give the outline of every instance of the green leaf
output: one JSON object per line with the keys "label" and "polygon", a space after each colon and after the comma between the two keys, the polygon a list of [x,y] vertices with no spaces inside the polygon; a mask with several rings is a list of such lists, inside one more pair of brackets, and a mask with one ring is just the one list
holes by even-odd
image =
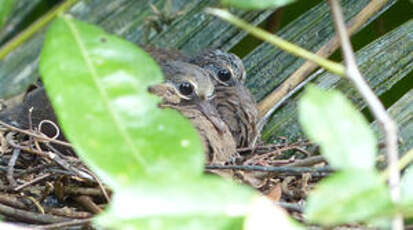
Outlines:
{"label": "green leaf", "polygon": [[339,91],[323,91],[313,86],[309,86],[298,104],[299,116],[300,123],[306,135],[313,141],[320,145],[322,154],[324,155],[332,167],[339,169],[373,169],[374,167],[377,150],[377,141],[365,118],[354,107]]}
{"label": "green leaf", "polygon": [[79,156],[91,167],[111,186],[134,183],[134,181],[151,180],[180,180],[184,178],[199,177],[203,171],[203,152],[198,135],[189,122],[176,111],[158,109],[157,104],[160,99],[147,92],[147,86],[163,82],[162,73],[154,60],[137,46],[115,36],[107,34],[99,28],[68,17],[64,16],[55,21],[47,32],[45,42],[40,59],[40,71],[45,86],[66,137],[70,140]]}
{"label": "green leaf", "polygon": [[[241,229],[244,218],[248,211],[253,196],[253,192],[239,184],[235,184],[223,180],[214,176],[215,177],[206,177],[201,180],[196,180],[178,181],[172,184],[167,182],[155,184],[148,182],[120,190],[114,196],[108,211],[97,218],[95,222],[98,225],[110,229],[111,227],[118,229],[197,229],[201,230],[208,229]],[[127,228],[133,226],[135,228]]]}
{"label": "green leaf", "polygon": [[344,171],[336,173],[320,182],[314,191],[309,195],[305,210],[305,215],[309,221],[324,225],[334,225],[352,222],[365,221],[390,213],[394,210],[388,190],[385,184],[376,172],[368,170],[352,170],[350,171]]}
{"label": "green leaf", "polygon": [[[287,213],[275,206],[273,202],[262,196],[253,195],[252,190],[246,188],[239,184],[232,183],[213,177],[206,177],[202,180],[188,181],[172,185],[167,183],[163,184],[158,184],[154,187],[150,184],[140,184],[131,188],[123,190],[114,196],[109,211],[97,217],[95,224],[107,228],[126,229],[171,230],[180,229],[203,230],[241,230],[243,225],[245,230],[258,230],[273,229],[273,225],[285,230],[300,230],[305,229],[289,218]],[[245,226],[244,221],[246,215],[247,216]]]}
{"label": "green leaf", "polygon": [[401,200],[400,205],[404,216],[409,217],[413,217],[413,166],[411,166],[406,169],[405,173],[402,178],[401,183]]}
{"label": "green leaf", "polygon": [[203,176],[203,153],[198,135],[188,121],[175,111],[158,109],[157,104],[160,99],[147,92],[147,86],[162,82],[162,73],[151,57],[134,45],[117,37],[109,35],[97,27],[63,16],[55,21],[47,31],[45,43],[40,60],[40,71],[46,88],[63,130],[80,157],[114,189],[113,199],[108,210],[99,216],[95,223],[106,228],[131,229],[241,229],[254,192],[238,184],[233,184],[220,178]]}
{"label": "green leaf", "polygon": [[295,1],[296,0],[221,0],[221,2],[225,5],[229,5],[240,8],[245,9],[260,9],[277,8],[286,5]]}
{"label": "green leaf", "polygon": [[14,0],[0,0],[0,29],[2,28],[10,13],[14,5]]}

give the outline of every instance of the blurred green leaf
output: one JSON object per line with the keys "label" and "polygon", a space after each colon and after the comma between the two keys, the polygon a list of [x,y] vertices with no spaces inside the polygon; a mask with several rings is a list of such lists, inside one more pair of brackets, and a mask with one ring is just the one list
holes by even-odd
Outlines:
{"label": "blurred green leaf", "polygon": [[[168,182],[155,184],[151,183],[144,183],[131,187],[123,189],[114,195],[111,205],[107,212],[95,219],[97,224],[106,228],[121,229],[158,229],[162,230],[177,229],[213,230],[218,229],[226,230],[229,229],[240,229],[243,224],[244,216],[248,213],[253,193],[251,190],[245,189],[242,185],[234,184],[216,177],[206,177],[201,180],[188,180],[179,182],[169,183]],[[133,226],[135,228],[127,228]]]}
{"label": "blurred green leaf", "polygon": [[298,108],[299,112],[299,121],[304,131],[309,138],[320,145],[322,154],[324,155],[332,167],[339,169],[373,169],[374,167],[377,150],[377,142],[373,132],[370,128],[366,120],[358,110],[338,91],[324,91],[314,86],[308,86],[305,93],[299,102]]}
{"label": "blurred green leaf", "polygon": [[305,229],[302,225],[298,223],[294,220],[289,217],[286,211],[274,205],[274,202],[265,197],[261,196],[254,199],[250,208],[249,214],[247,217],[244,230],[272,230],[276,229],[289,230],[301,230]]}
{"label": "blurred green leaf", "polygon": [[352,222],[363,221],[376,217],[390,213],[394,210],[387,187],[376,172],[368,170],[352,170],[350,171],[344,171],[336,173],[320,182],[312,193],[310,193],[305,209],[305,215],[309,221],[324,225],[334,225]]}
{"label": "blurred green leaf", "polygon": [[122,39],[107,34],[99,28],[68,17],[64,16],[55,21],[47,32],[44,47],[41,54],[40,69],[44,83],[65,134],[74,146],[77,154],[115,190],[109,210],[98,219],[97,223],[109,228],[114,225],[118,229],[159,229],[240,229],[254,193],[250,190],[217,177],[203,177],[203,153],[197,133],[186,119],[174,110],[163,110],[156,107],[160,99],[147,92],[147,86],[163,82],[162,73],[154,60],[138,47]]}
{"label": "blurred green leaf", "polygon": [[277,8],[286,5],[295,1],[296,0],[221,0],[221,1],[224,5],[228,5],[244,9],[260,9]]}
{"label": "blurred green leaf", "polygon": [[413,217],[413,166],[410,166],[410,167],[406,169],[405,173],[402,178],[401,185],[401,205],[403,213],[406,217]]}
{"label": "blurred green leaf", "polygon": [[81,158],[100,175],[105,182],[113,186],[145,180],[175,180],[192,177],[199,177],[203,171],[203,151],[197,133],[188,121],[177,112],[172,110],[162,110],[156,107],[160,99],[148,93],[146,88],[150,85],[160,83],[163,79],[161,71],[153,59],[135,45],[115,36],[109,35],[97,27],[64,16],[55,21],[47,32],[44,47],[41,54],[40,69],[43,81],[64,132]]}
{"label": "blurred green leaf", "polygon": [[14,0],[0,0],[0,29],[2,28],[10,13],[12,9],[14,4]]}

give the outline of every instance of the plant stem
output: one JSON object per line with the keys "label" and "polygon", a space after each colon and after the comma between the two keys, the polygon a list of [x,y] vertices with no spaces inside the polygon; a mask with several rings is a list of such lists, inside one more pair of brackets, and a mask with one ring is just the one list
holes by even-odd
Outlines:
{"label": "plant stem", "polygon": [[[398,166],[398,170],[400,171],[407,167],[412,161],[413,163],[413,148],[409,150],[408,150],[400,160],[399,159]],[[383,180],[387,180],[389,177],[389,168],[388,168],[384,170],[381,175]]]}
{"label": "plant stem", "polygon": [[273,45],[277,46],[286,51],[299,57],[307,59],[319,65],[325,69],[333,73],[343,77],[345,76],[345,69],[343,65],[339,63],[334,62],[319,56],[290,42],[286,41],[279,37],[257,27],[253,26],[232,14],[226,10],[219,9],[213,8],[207,8],[206,12],[221,18],[236,26],[269,43]]}
{"label": "plant stem", "polygon": [[[374,116],[381,126],[384,134],[389,166],[389,185],[393,202],[396,203],[400,200],[400,174],[397,166],[398,156],[397,127],[395,123],[389,115],[381,102],[368,85],[362,76],[357,66],[354,54],[349,37],[347,33],[342,11],[339,2],[336,0],[329,0],[337,33],[340,39],[342,51],[344,57],[346,68],[346,77],[351,80],[368,105]],[[392,230],[403,230],[403,220],[402,215],[398,214],[393,217],[392,226]]]}
{"label": "plant stem", "polygon": [[64,12],[76,3],[79,0],[67,0],[61,4],[51,10],[43,16],[38,19],[32,24],[27,28],[20,33],[14,38],[5,44],[0,50],[0,60],[4,59],[7,55],[23,43],[33,36],[33,35],[44,27],[52,20],[58,15]]}

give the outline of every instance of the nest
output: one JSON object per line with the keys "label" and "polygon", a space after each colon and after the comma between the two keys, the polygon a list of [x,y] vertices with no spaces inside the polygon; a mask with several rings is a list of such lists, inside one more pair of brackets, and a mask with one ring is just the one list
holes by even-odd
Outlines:
{"label": "nest", "polygon": [[[76,155],[71,149],[71,144],[56,139],[59,134],[58,126],[49,122],[56,130],[56,136],[48,137],[40,132],[41,125],[35,129],[23,130],[1,122],[0,123],[0,215],[4,216],[6,221],[32,228],[49,229],[94,229],[90,225],[91,218],[102,211],[110,200],[111,192],[99,179]],[[206,169],[222,170],[233,169],[237,181],[247,184],[255,188],[285,208],[298,220],[302,220],[302,205],[308,192],[319,179],[330,173],[331,169],[324,167],[307,167],[319,164],[323,165],[324,158],[317,156],[313,156],[305,149],[311,145],[306,140],[288,144],[281,140],[279,144],[259,145],[252,149],[248,148],[238,149],[241,157],[231,165],[207,165]],[[297,161],[297,156],[304,158]]]}

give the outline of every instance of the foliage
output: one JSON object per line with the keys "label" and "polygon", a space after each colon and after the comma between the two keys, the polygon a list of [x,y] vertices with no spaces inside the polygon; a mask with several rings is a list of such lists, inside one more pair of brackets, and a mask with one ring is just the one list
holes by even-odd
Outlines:
{"label": "foliage", "polygon": [[336,173],[322,181],[310,195],[307,203],[306,210],[307,218],[313,222],[328,225],[334,225],[368,220],[374,217],[391,213],[394,209],[390,199],[390,195],[384,183],[376,172],[369,170],[348,170]]}
{"label": "foliage", "polygon": [[[73,20],[67,16],[59,19],[51,26],[46,36],[45,44],[40,59],[40,70],[43,81],[57,114],[61,121],[62,128],[80,156],[89,155],[83,160],[93,163],[94,168],[105,168],[105,172],[100,172],[101,176],[112,186],[131,183],[128,179],[141,180],[151,174],[152,180],[161,178],[167,180],[191,176],[199,176],[202,172],[202,161],[199,156],[202,152],[199,139],[195,131],[186,120],[175,111],[167,110],[160,110],[156,107],[160,99],[147,93],[147,86],[162,82],[162,73],[152,58],[134,45],[116,37],[107,34],[97,27]],[[157,135],[160,130],[165,130],[164,135]],[[160,177],[166,171],[170,173]],[[138,66],[137,63],[146,63]]]}
{"label": "foliage", "polygon": [[[105,182],[113,187],[115,191],[109,210],[98,217],[96,223],[102,226],[120,229],[140,228],[145,229],[240,229],[246,216],[245,229],[263,229],[273,226],[283,229],[302,229],[289,220],[286,215],[263,198],[253,198],[253,193],[243,187],[215,178],[202,176],[203,156],[197,134],[187,121],[174,111],[157,109],[156,105],[160,100],[146,92],[146,86],[162,82],[162,74],[152,59],[137,47],[98,28],[64,16],[56,21],[48,31],[40,62],[40,70],[46,87],[65,133],[75,147],[78,154]],[[324,92],[310,86],[300,103],[300,121],[307,135],[321,146],[321,151],[332,166],[340,171],[322,181],[309,197],[305,212],[311,222],[329,225],[360,221],[383,220],[400,210],[405,217],[413,217],[413,168],[407,169],[402,181],[402,201],[396,205],[392,203],[383,179],[374,168],[377,142],[362,115],[337,91]],[[222,3],[246,9],[262,9],[279,7],[293,1],[289,0],[272,1],[222,0]],[[0,28],[10,11],[13,0],[0,0]]]}
{"label": "foliage", "polygon": [[308,137],[319,144],[324,155],[332,166],[338,169],[364,169],[371,170],[374,166],[375,159],[377,151],[377,143],[373,131],[370,129],[366,120],[351,104],[341,93],[337,91],[327,92],[318,90],[311,86],[307,88],[307,94],[301,100],[299,106],[299,118],[303,128]]}
{"label": "foliage", "polygon": [[219,178],[203,176],[203,154],[198,136],[187,120],[175,111],[169,110],[160,110],[157,106],[159,99],[147,92],[147,86],[162,82],[162,73],[154,61],[143,51],[127,41],[108,34],[96,27],[68,17],[64,16],[54,22],[48,30],[40,62],[40,71],[46,88],[65,134],[74,146],[77,153],[104,181],[116,190],[109,210],[100,216],[96,223],[108,228],[127,229],[131,227],[142,229],[239,229],[251,203],[252,191]]}
{"label": "foliage", "polygon": [[2,28],[10,13],[12,9],[14,4],[14,0],[0,0],[0,29]]}
{"label": "foliage", "polygon": [[409,180],[412,176],[407,173],[403,182],[404,199],[401,203],[393,204],[383,178],[379,176],[374,166],[377,151],[376,147],[377,143],[373,134],[368,124],[362,116],[339,91],[324,91],[310,85],[298,104],[300,122],[308,138],[321,145],[321,152],[332,166],[340,171],[323,180],[309,196],[305,211],[307,218],[312,222],[327,225],[333,225],[356,222],[377,221],[377,219],[390,217],[400,209],[405,210],[405,214],[412,211],[405,207],[411,207],[411,194],[413,187]]}

